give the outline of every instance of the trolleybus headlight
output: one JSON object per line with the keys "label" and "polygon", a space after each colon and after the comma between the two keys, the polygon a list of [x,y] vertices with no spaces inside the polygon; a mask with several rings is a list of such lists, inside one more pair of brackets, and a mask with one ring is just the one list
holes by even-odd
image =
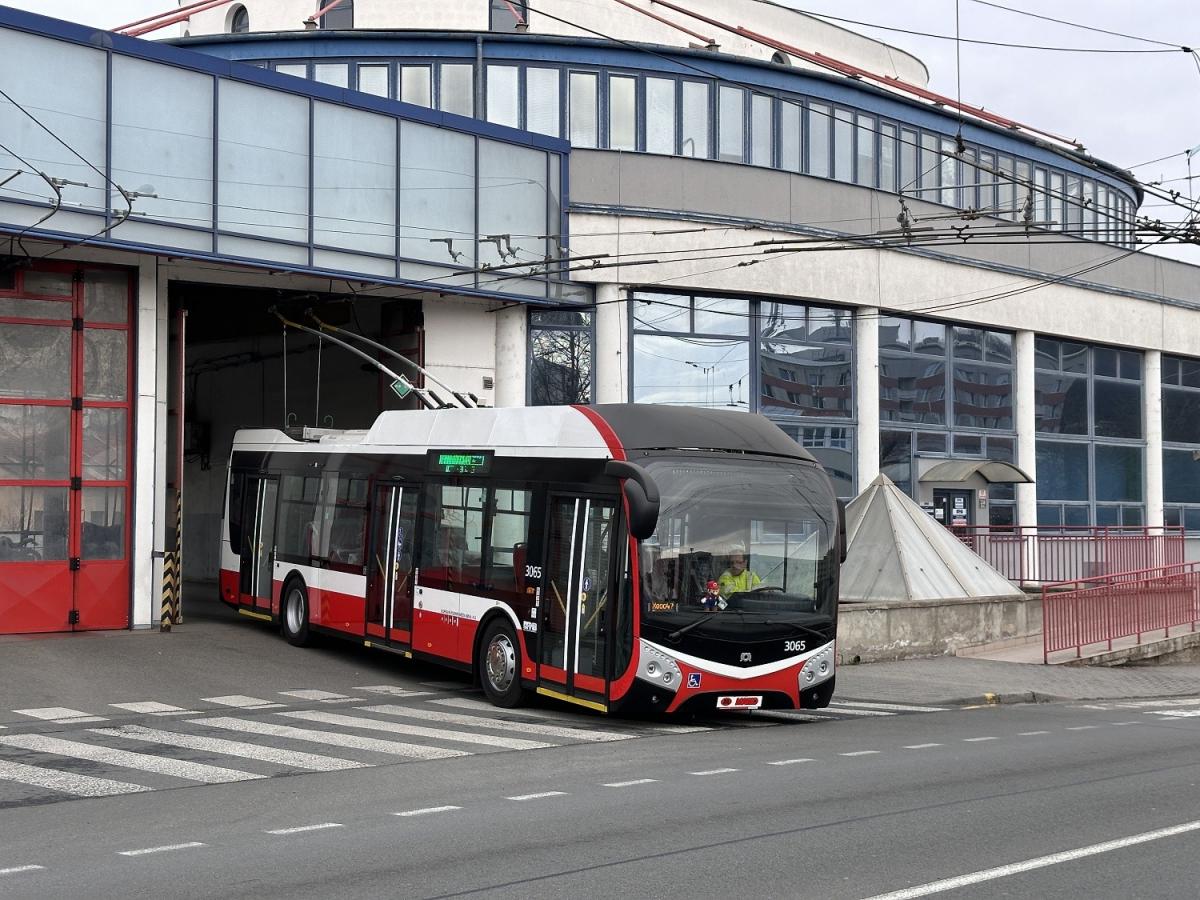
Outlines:
{"label": "trolleybus headlight", "polygon": [[799,677],[799,682],[801,690],[811,687],[826,680],[832,676],[834,670],[833,645],[832,643],[815,654],[807,660],[801,670]]}
{"label": "trolleybus headlight", "polygon": [[677,690],[678,683],[682,680],[682,675],[678,665],[671,657],[644,641],[640,641],[640,660],[638,668],[638,678],[663,686],[672,691]]}

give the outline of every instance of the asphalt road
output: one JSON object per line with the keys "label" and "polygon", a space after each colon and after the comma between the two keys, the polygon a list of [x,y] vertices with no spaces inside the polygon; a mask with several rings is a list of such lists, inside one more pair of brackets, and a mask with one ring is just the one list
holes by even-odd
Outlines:
{"label": "asphalt road", "polygon": [[[1200,704],[1039,704],[807,721],[779,717],[682,732],[657,732],[653,723],[620,723],[551,710],[498,719],[454,691],[396,700],[397,713],[363,712],[363,701],[345,701],[237,713],[243,722],[313,724],[284,714],[322,712],[402,722],[405,711],[434,709],[481,718],[475,736],[547,726],[579,731],[578,739],[541,748],[500,749],[446,758],[374,763],[367,767],[10,807],[0,811],[0,897],[184,897],[766,897],[1195,897],[1199,851]],[[102,726],[67,725],[10,727],[4,734],[77,738]],[[210,716],[156,726],[210,733]],[[372,749],[321,750],[355,761]],[[218,757],[193,750],[174,757],[188,763]],[[324,724],[326,730],[359,736],[362,727]],[[94,761],[76,766],[79,774],[110,772]],[[302,739],[254,738],[302,749]],[[587,740],[586,732],[626,735],[606,741]]]}

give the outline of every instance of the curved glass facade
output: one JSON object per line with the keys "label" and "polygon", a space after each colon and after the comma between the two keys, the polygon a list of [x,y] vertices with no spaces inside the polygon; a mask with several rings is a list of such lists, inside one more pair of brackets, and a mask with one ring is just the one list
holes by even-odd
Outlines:
{"label": "curved glass facade", "polygon": [[[550,59],[561,45],[523,45],[503,46],[504,56],[482,56],[482,67],[461,56],[372,56],[257,59],[252,62],[290,74],[570,140],[572,147],[670,155],[760,166],[844,182],[1011,221],[1017,224],[1125,246],[1133,245],[1137,198],[1131,186],[1014,135],[999,136],[979,126],[963,129],[970,136],[960,148],[956,139],[957,120],[927,107],[913,106],[863,90],[858,91],[786,69],[725,62],[693,67],[683,57],[677,67],[651,56],[639,67],[588,64],[578,51],[570,54],[581,61]],[[592,56],[602,60],[613,55],[598,47]],[[219,45],[207,49],[227,54],[236,48]],[[700,72],[710,69],[724,77],[705,78]],[[405,38],[403,45],[412,54],[415,41]],[[510,57],[520,51],[539,60]]]}

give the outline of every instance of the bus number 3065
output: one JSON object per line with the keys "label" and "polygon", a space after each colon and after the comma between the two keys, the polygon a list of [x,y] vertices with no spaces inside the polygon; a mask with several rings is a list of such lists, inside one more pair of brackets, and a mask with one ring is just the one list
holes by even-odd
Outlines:
{"label": "bus number 3065", "polygon": [[802,640],[785,640],[784,645],[784,653],[801,652],[806,651],[806,641]]}

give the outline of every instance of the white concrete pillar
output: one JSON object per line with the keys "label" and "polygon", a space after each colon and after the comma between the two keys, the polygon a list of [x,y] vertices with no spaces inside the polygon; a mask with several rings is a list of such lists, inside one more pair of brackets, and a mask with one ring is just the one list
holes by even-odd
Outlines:
{"label": "white concrete pillar", "polygon": [[1016,465],[1036,481],[1032,484],[1020,484],[1016,485],[1017,507],[1017,524],[1024,526],[1037,526],[1037,514],[1035,347],[1035,334],[1030,331],[1018,331],[1015,336],[1014,347],[1015,384],[1014,389],[1014,423],[1017,437]]}
{"label": "white concrete pillar", "polygon": [[854,320],[854,357],[855,361],[854,382],[855,412],[857,422],[856,489],[861,494],[878,475],[880,470],[879,348],[879,309],[865,308],[858,310]]}
{"label": "white concrete pillar", "polygon": [[622,295],[620,286],[615,284],[601,284],[596,286],[596,357],[593,362],[596,403],[623,403],[632,401],[629,380],[629,363],[632,350],[629,333],[628,302]]}
{"label": "white concrete pillar", "polygon": [[496,324],[495,345],[495,406],[500,407],[519,407],[526,405],[526,391],[528,348],[527,340],[528,330],[528,309],[523,305],[514,305],[495,313]]}
{"label": "white concrete pillar", "polygon": [[162,565],[161,552],[164,548],[165,530],[167,445],[167,291],[165,275],[161,275],[156,257],[140,257],[136,278],[136,292],[134,345],[136,356],[133,451],[132,607],[130,625],[136,628],[144,628],[158,622],[161,591]]}
{"label": "white concrete pillar", "polygon": [[1144,433],[1146,442],[1144,467],[1145,482],[1146,525],[1160,528],[1164,523],[1163,447],[1161,372],[1161,350],[1147,350],[1144,355],[1143,368],[1143,397]]}
{"label": "white concrete pillar", "polygon": [[[495,389],[497,334],[496,316],[485,304],[475,301],[441,298],[424,301],[422,309],[425,333],[425,367],[436,378],[455,391],[474,393],[484,405],[496,405]],[[493,388],[484,387],[485,379],[493,379]],[[432,389],[440,395],[444,392],[434,384]]]}

